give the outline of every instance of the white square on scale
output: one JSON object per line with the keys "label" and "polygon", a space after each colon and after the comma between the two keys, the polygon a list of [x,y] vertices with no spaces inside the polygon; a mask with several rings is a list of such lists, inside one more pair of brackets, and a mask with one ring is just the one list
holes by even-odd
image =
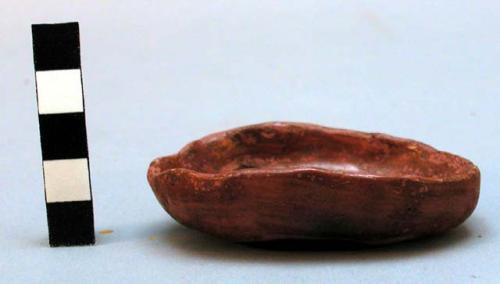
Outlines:
{"label": "white square on scale", "polygon": [[43,161],[44,178],[45,182],[46,198],[46,203],[57,202],[82,201],[91,200],[90,183],[89,179],[88,162],[86,158],[80,159],[73,159],[53,160]]}
{"label": "white square on scale", "polygon": [[38,106],[39,114],[69,113],[74,112],[83,112],[83,96],[81,78],[81,69],[70,69],[68,70],[62,70],[40,71],[36,71],[36,78],[38,101]]}

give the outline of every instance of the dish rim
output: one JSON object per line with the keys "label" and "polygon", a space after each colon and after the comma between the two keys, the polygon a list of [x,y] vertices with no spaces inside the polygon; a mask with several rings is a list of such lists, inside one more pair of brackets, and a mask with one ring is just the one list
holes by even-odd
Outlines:
{"label": "dish rim", "polygon": [[[387,182],[410,182],[432,184],[452,183],[465,181],[480,176],[479,168],[469,160],[463,157],[444,151],[439,150],[427,144],[411,139],[398,137],[383,133],[375,132],[366,132],[355,130],[328,127],[310,123],[290,122],[273,121],[243,126],[213,133],[202,137],[187,144],[179,151],[175,154],[161,157],[154,159],[150,164],[148,170],[148,179],[154,180],[160,176],[170,174],[186,174],[200,179],[209,180],[221,180],[231,178],[239,178],[249,176],[253,177],[258,176],[268,177],[272,175],[289,175],[308,174],[325,175],[333,177],[356,179],[366,179]],[[381,175],[343,171],[335,171],[317,167],[301,167],[286,169],[252,168],[233,171],[209,173],[200,171],[180,165],[157,171],[156,169],[163,163],[169,161],[177,164],[180,162],[178,158],[189,151],[194,145],[205,144],[210,141],[218,139],[224,139],[230,134],[263,127],[298,127],[327,132],[336,135],[343,135],[351,137],[362,138],[386,140],[391,140],[398,144],[403,144],[420,147],[442,155],[447,158],[459,159],[467,168],[457,174],[445,176],[437,176],[433,177],[418,175]],[[411,147],[407,149],[411,152]]]}

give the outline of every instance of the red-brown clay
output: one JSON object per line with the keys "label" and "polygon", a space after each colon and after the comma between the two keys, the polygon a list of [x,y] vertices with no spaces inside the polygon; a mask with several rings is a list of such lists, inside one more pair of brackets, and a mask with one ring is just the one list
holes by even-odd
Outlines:
{"label": "red-brown clay", "polygon": [[461,224],[473,211],[478,201],[480,184],[480,171],[470,161],[455,155],[437,150],[427,145],[411,140],[393,137],[389,135],[328,128],[310,124],[280,122],[253,125],[213,134],[188,144],[178,154],[153,160],[148,171],[148,180],[157,198],[166,211],[181,224],[228,240],[244,242],[289,239],[322,239],[345,240],[370,244],[389,243],[442,233]]}

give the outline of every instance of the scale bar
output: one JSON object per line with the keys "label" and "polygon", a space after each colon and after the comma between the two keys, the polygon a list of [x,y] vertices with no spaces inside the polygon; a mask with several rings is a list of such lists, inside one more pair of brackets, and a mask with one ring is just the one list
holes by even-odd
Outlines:
{"label": "scale bar", "polygon": [[44,181],[50,246],[90,245],[95,243],[93,208],[90,177],[84,103],[80,56],[79,28],[78,23],[66,23],[62,24],[44,24],[32,25],[35,73],[43,165]]}

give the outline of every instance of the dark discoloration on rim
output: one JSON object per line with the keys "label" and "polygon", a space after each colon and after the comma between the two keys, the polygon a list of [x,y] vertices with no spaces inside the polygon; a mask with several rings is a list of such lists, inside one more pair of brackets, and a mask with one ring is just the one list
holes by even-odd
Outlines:
{"label": "dark discoloration on rim", "polygon": [[480,177],[478,168],[466,159],[438,150],[419,142],[385,135],[330,128],[310,124],[277,122],[247,126],[213,134],[188,144],[178,154],[153,160],[148,171],[148,180],[157,198],[168,213],[180,223],[207,233],[235,241],[263,241],[285,239],[339,239],[372,244],[389,243],[441,233],[459,225],[472,213],[478,201]]}

